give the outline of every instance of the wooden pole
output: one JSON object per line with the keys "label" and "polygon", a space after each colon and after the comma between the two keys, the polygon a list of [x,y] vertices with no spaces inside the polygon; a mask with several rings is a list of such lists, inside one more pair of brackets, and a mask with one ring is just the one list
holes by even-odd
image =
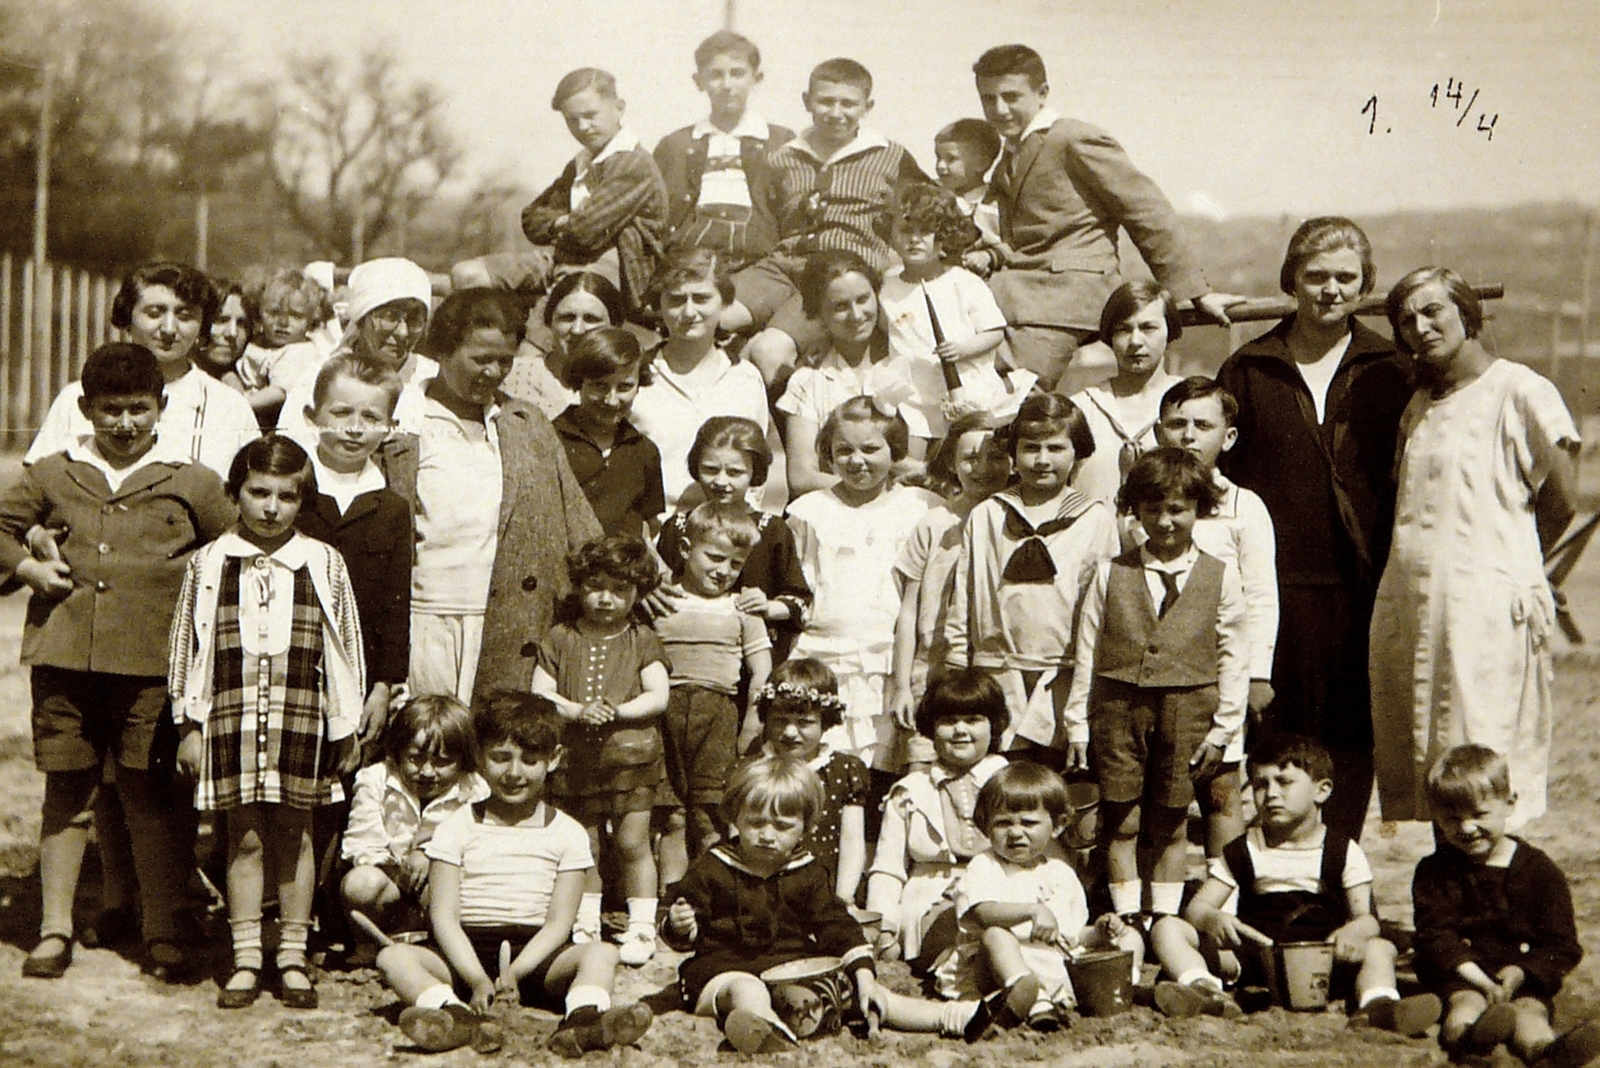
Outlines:
{"label": "wooden pole", "polygon": [[[1251,298],[1229,307],[1227,313],[1231,322],[1265,321],[1283,318],[1297,310],[1294,297],[1283,295],[1263,298]],[[1363,298],[1357,306],[1356,314],[1369,316],[1385,314],[1386,294],[1373,293]],[[1179,321],[1185,326],[1215,325],[1188,301],[1179,305]],[[1501,299],[1504,295],[1504,286],[1500,283],[1490,283],[1473,287],[1480,300]]]}
{"label": "wooden pole", "polygon": [[35,376],[36,382],[48,382],[48,368],[50,360],[50,321],[48,247],[49,188],[52,145],[54,74],[54,65],[47,61],[43,67],[38,129],[36,137],[35,202],[32,260],[33,264],[35,306],[33,310],[34,358],[43,364],[44,374]]}
{"label": "wooden pole", "polygon": [[33,395],[34,430],[47,412],[52,395],[50,382],[53,362],[53,326],[51,312],[53,305],[53,270],[47,266],[35,275],[35,299],[36,303],[34,328],[37,340],[34,356]]}
{"label": "wooden pole", "polygon": [[52,360],[51,393],[52,398],[71,381],[72,349],[71,329],[72,325],[73,273],[70,267],[62,267],[57,270],[60,291],[56,295],[57,327],[56,358]]}
{"label": "wooden pole", "polygon": [[12,307],[13,257],[9,250],[0,254],[0,362],[0,400],[0,422],[7,432],[3,441],[8,447],[16,444],[9,432],[13,426],[12,405],[15,394],[14,380],[17,362],[12,356]]}
{"label": "wooden pole", "polygon": [[32,402],[32,372],[35,338],[33,321],[36,310],[34,262],[30,259],[23,262],[21,311],[22,319],[20,336],[21,348],[17,371],[18,388],[13,399],[12,428],[30,439],[37,429]]}
{"label": "wooden pole", "polygon": [[78,272],[74,289],[76,321],[74,337],[75,342],[72,369],[69,380],[78,380],[91,348],[89,337],[89,305],[91,277],[86,271]]}
{"label": "wooden pole", "polygon": [[102,276],[96,276],[94,288],[94,302],[92,315],[93,331],[93,347],[98,347],[106,342],[108,327],[108,280]]}
{"label": "wooden pole", "polygon": [[209,195],[204,191],[200,191],[196,204],[196,219],[195,223],[196,239],[195,267],[203,272],[207,270],[208,237],[209,227]]}

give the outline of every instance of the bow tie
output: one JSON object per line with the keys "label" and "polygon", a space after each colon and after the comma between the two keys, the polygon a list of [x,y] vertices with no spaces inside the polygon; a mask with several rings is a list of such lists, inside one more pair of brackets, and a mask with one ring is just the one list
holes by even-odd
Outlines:
{"label": "bow tie", "polygon": [[1024,539],[1008,560],[1001,575],[1004,581],[1018,583],[1051,582],[1057,574],[1057,568],[1042,539],[1069,528],[1083,512],[1079,511],[1044,522],[1035,527],[1025,517],[1007,507],[1004,528],[1008,538]]}

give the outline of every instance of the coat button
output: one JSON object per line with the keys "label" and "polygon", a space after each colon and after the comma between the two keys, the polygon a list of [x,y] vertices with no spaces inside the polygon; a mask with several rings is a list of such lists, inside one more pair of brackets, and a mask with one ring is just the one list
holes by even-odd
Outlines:
{"label": "coat button", "polygon": [[102,542],[97,547],[97,552],[101,554],[108,554],[111,550],[110,544]]}
{"label": "coat button", "polygon": [[95,585],[95,589],[99,592],[104,592],[109,589],[109,584],[103,580],[98,580]]}
{"label": "coat button", "polygon": [[521,582],[522,589],[528,592],[532,592],[538,587],[538,579],[534,576],[527,576]]}
{"label": "coat button", "polygon": [[530,641],[522,645],[520,649],[520,655],[525,658],[531,658],[535,656],[537,652],[537,648],[536,643]]}

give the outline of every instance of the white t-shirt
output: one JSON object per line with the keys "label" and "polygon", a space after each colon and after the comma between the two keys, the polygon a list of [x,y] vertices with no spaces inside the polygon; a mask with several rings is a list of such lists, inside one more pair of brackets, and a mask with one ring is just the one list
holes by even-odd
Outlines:
{"label": "white t-shirt", "polygon": [[[1059,931],[1076,934],[1089,923],[1088,905],[1082,885],[1072,868],[1056,848],[1042,860],[1031,868],[1019,867],[997,857],[991,852],[979,853],[971,859],[955,887],[955,901],[958,915],[964,917],[975,906],[982,903],[1045,904],[1055,917]],[[1012,925],[1010,931],[1025,943],[1031,938],[1033,924],[1031,918]]]}
{"label": "white t-shirt", "polygon": [[574,818],[543,804],[526,824],[510,827],[478,821],[471,806],[462,807],[443,820],[424,848],[428,858],[461,868],[459,913],[462,926],[543,926],[556,879],[560,873],[594,867],[586,831]]}
{"label": "white t-shirt", "polygon": [[[1296,891],[1316,893],[1322,891],[1321,872],[1324,837],[1313,845],[1267,847],[1260,827],[1250,827],[1246,833],[1246,843],[1255,871],[1255,889],[1257,893]],[[1343,874],[1343,888],[1347,890],[1373,881],[1373,874],[1364,853],[1355,841],[1348,845]],[[1225,857],[1218,856],[1207,860],[1208,875],[1236,890],[1238,882]]]}

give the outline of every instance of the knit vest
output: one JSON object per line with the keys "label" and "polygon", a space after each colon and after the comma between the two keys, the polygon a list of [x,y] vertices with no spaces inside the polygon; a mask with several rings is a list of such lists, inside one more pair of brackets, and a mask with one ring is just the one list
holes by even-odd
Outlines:
{"label": "knit vest", "polygon": [[1319,875],[1322,888],[1316,893],[1301,890],[1260,893],[1256,890],[1256,874],[1247,844],[1248,835],[1241,835],[1224,847],[1223,855],[1238,885],[1238,918],[1278,941],[1319,941],[1349,920],[1349,909],[1343,886],[1343,876],[1350,839],[1334,833],[1330,828],[1325,834]]}
{"label": "knit vest", "polygon": [[1158,619],[1137,549],[1111,561],[1102,625],[1096,649],[1096,675],[1145,688],[1187,688],[1218,683],[1217,621],[1225,565],[1216,558],[1201,552],[1175,603],[1164,617]]}

